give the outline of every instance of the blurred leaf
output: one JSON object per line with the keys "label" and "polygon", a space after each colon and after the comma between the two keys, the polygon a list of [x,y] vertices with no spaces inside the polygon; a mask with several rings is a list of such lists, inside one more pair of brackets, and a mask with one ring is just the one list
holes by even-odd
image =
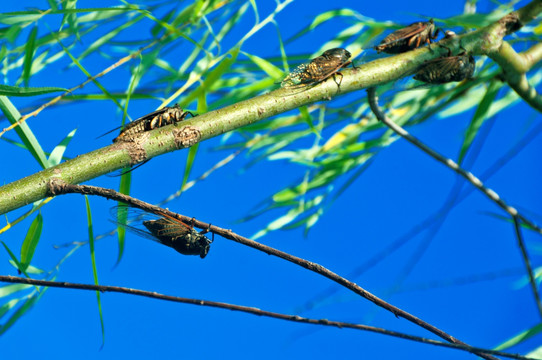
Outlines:
{"label": "blurred leaf", "polygon": [[495,81],[491,81],[485,94],[478,106],[466,132],[463,143],[461,147],[458,159],[458,164],[461,165],[467,152],[470,147],[480,128],[486,119],[489,109],[497,95],[502,85]]}
{"label": "blurred leaf", "polygon": [[[127,212],[119,212],[118,218],[114,220],[119,222],[117,226],[118,240],[119,251],[117,259],[115,266],[119,264],[122,258],[124,252],[125,246],[125,242],[126,228],[120,224],[126,224],[127,218]],[[131,181],[131,177],[132,171],[122,173],[119,188],[119,192],[126,195],[130,195]],[[124,203],[118,202],[118,206],[124,205]]]}
{"label": "blurred leaf", "polygon": [[255,240],[267,234],[268,232],[279,229],[290,223],[297,218],[302,211],[301,209],[291,209],[288,213],[280,217],[268,224],[266,228],[257,232],[257,233],[250,237],[251,239]]}
{"label": "blurred leaf", "polygon": [[[17,305],[21,299],[13,299],[4,304],[0,307],[0,318],[1,318],[6,315],[9,311]],[[0,325],[0,330],[2,329],[2,325]]]}
{"label": "blurred leaf", "polygon": [[11,96],[33,96],[46,94],[54,92],[63,92],[68,91],[68,89],[53,87],[21,87],[5,85],[0,85],[0,95]]}
{"label": "blurred leaf", "polygon": [[24,241],[21,247],[21,264],[22,268],[21,271],[26,271],[31,262],[32,259],[40,238],[43,224],[41,213],[38,214],[30,226],[27,233]]}
{"label": "blurred leaf", "polygon": [[538,359],[542,359],[542,346],[541,346],[530,352],[525,355],[526,357]]}
{"label": "blurred leaf", "polygon": [[300,31],[296,34],[285,41],[286,44],[291,42],[301,37],[307,33],[313,30],[324,23],[332,19],[335,19],[340,16],[351,17],[357,17],[357,12],[354,11],[348,8],[343,8],[345,9],[340,9],[324,12],[316,16],[312,23]]}
{"label": "blurred leaf", "polygon": [[542,322],[529,329],[521,332],[517,335],[516,335],[497,346],[495,350],[499,351],[504,350],[521,343],[542,332]]}
{"label": "blurred leaf", "polygon": [[283,77],[284,73],[281,69],[277,67],[270,62],[264,59],[254,55],[245,52],[241,52],[245,55],[255,64],[270,77],[274,79],[279,79]]}
{"label": "blurred leaf", "polygon": [[[87,77],[92,78],[92,76],[82,65],[70,52],[67,47],[66,47],[61,43],[60,39],[57,38],[57,42],[62,48],[65,52],[72,60],[76,65]],[[121,109],[123,109],[122,105],[117,101],[115,97],[112,96],[106,88],[101,85],[99,81],[94,78],[92,79],[93,83],[110,99]]]}
{"label": "blurred leaf", "polygon": [[24,284],[9,284],[11,285],[7,285],[0,287],[0,297],[6,297],[11,295],[17,292],[26,290],[27,289],[32,288],[32,285]]}
{"label": "blurred leaf", "polygon": [[75,134],[75,133],[77,129],[74,129],[54,148],[50,155],[48,160],[51,167],[59,164],[62,160],[65,151],[68,145]]}
{"label": "blurred leaf", "polygon": [[34,54],[35,48],[35,43],[37,32],[37,26],[32,28],[32,29],[27,39],[24,58],[22,78],[26,87],[28,87],[29,80],[31,75],[32,66],[32,62]]}
{"label": "blurred leaf", "polygon": [[318,131],[315,127],[311,116],[308,110],[307,106],[302,106],[297,109],[300,111],[301,117],[307,124],[313,133],[320,137],[320,135]]}
{"label": "blurred leaf", "polygon": [[[43,295],[47,289],[47,287],[40,292],[34,292],[32,296],[26,298],[24,302],[15,312],[4,324],[0,325],[0,336],[4,333],[12,326],[13,326],[18,319],[34,306],[34,305]],[[23,298],[19,299],[14,299],[3,305],[0,309],[0,314],[5,314],[9,310],[15,307]]]}
{"label": "blurred leaf", "polygon": [[0,241],[9,255],[14,264],[18,271],[22,272],[28,279],[29,277],[22,265],[19,261],[15,255],[3,241]]}
{"label": "blurred leaf", "polygon": [[79,35],[77,31],[77,19],[76,14],[68,10],[75,10],[76,8],[77,0],[61,0],[62,8],[65,10],[64,15],[62,19],[61,26],[60,25],[61,29],[66,22],[70,25],[70,29],[74,32],[79,40]]}
{"label": "blurred leaf", "polygon": [[451,106],[445,110],[440,112],[438,115],[440,118],[444,118],[457,115],[463,112],[467,111],[476,106],[480,103],[482,99],[485,94],[484,88],[478,87],[480,88],[473,89],[469,92],[469,96],[461,98],[461,101],[456,102],[456,104]]}
{"label": "blurred leaf", "polygon": [[[44,169],[50,166],[46,157],[40,145],[32,132],[26,123],[24,122],[15,127],[15,130],[22,141],[33,156]],[[20,119],[21,115],[8,98],[4,96],[0,96],[0,108],[12,125]]]}
{"label": "blurred leaf", "polygon": [[194,163],[199,146],[199,143],[195,144],[195,145],[190,147],[187,156],[186,164],[182,182],[180,189],[183,190],[187,182]]}
{"label": "blurred leaf", "polygon": [[[95,285],[99,285],[98,278],[96,263],[95,252],[95,244],[93,232],[92,216],[90,206],[87,195],[85,195],[86,208],[87,212],[88,231],[89,239],[89,244],[92,266],[94,281]],[[101,302],[100,291],[96,291],[97,300],[100,320],[102,337],[102,348],[105,341],[105,332]]]}
{"label": "blurred leaf", "polygon": [[[89,45],[86,50],[81,53],[76,59],[70,55],[70,56],[76,65],[80,66],[79,62],[89,55],[97,51],[105,44],[109,42],[120,33],[124,30],[128,29],[138,22],[145,18],[144,14],[137,17],[129,21],[127,21],[121,25],[110,31]],[[66,48],[61,44],[60,44],[65,50],[66,52]]]}

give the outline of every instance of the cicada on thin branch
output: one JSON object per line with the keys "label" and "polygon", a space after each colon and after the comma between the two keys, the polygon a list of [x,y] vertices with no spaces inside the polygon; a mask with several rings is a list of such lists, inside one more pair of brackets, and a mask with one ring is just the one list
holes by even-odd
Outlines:
{"label": "cicada on thin branch", "polygon": [[133,121],[125,126],[117,137],[112,141],[114,142],[131,140],[136,136],[141,133],[161,127],[183,121],[187,115],[195,116],[191,112],[182,110],[177,104],[171,107],[166,107],[148,114]]}
{"label": "cicada on thin branch", "polygon": [[[306,63],[300,65],[287,75],[285,79],[281,83],[281,87],[306,86],[313,86],[324,81],[333,76],[339,88],[342,81],[342,75],[339,71],[340,69],[349,65],[350,63],[354,67],[353,62],[349,60],[352,54],[343,48],[333,48],[326,51],[319,56]],[[338,83],[336,80],[334,75],[340,75],[341,79]]]}
{"label": "cicada on thin branch", "polygon": [[[192,225],[187,224],[179,219],[163,215],[152,214],[139,209],[128,206],[119,206],[113,208],[111,212],[116,220],[113,222],[140,236],[162,244],[172,248],[184,255],[199,255],[202,259],[208,254],[212,241],[205,236],[209,229],[202,230],[201,232],[196,231]],[[127,219],[130,223],[130,226],[125,222]]]}
{"label": "cicada on thin branch", "polygon": [[433,18],[426,22],[417,22],[395,31],[384,38],[379,45],[374,48],[378,53],[383,52],[391,54],[397,54],[409,51],[417,48],[425,44],[430,44],[432,40],[436,39],[438,35],[442,30],[435,27]]}

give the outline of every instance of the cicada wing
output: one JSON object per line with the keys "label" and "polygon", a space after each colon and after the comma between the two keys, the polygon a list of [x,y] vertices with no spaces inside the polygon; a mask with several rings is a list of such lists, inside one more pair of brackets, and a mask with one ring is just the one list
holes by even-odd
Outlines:
{"label": "cicada wing", "polygon": [[411,38],[417,35],[426,29],[428,23],[421,22],[417,22],[397,30],[387,36],[379,46],[391,45],[400,41],[406,40]]}
{"label": "cicada wing", "polygon": [[110,212],[113,219],[111,222],[139,236],[158,242],[161,242],[142,225],[143,221],[157,220],[159,217],[155,215],[136,208],[125,205],[120,205],[111,208]]}

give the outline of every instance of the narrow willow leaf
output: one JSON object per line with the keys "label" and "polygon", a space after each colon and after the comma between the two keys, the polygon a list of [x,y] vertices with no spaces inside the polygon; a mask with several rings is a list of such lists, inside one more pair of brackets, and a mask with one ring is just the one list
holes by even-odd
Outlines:
{"label": "narrow willow leaf", "polygon": [[48,160],[50,165],[50,166],[54,166],[60,163],[62,159],[67,146],[70,142],[75,134],[76,130],[78,129],[74,129],[54,148],[50,155]]}
{"label": "narrow willow leaf", "polygon": [[[84,74],[90,78],[92,77],[90,73],[83,67],[79,60],[80,59],[75,58],[68,49],[68,48],[64,46],[58,37],[56,39],[58,44],[62,47],[65,52],[72,60],[75,64]],[[111,95],[109,91],[103,86],[102,86],[100,82],[94,78],[93,80],[92,80],[95,85],[110,99],[122,110],[123,108],[122,106],[115,97]]]}
{"label": "narrow willow leaf", "polygon": [[[21,298],[19,299],[13,299],[9,301],[1,306],[0,307],[0,318],[2,318],[4,316],[13,308],[23,299]],[[0,329],[2,328],[0,324]]]}
{"label": "narrow willow leaf", "polygon": [[301,212],[299,209],[291,209],[288,213],[280,217],[269,223],[265,229],[259,231],[250,238],[256,240],[257,239],[265,235],[271,231],[279,229],[292,222],[298,217]]}
{"label": "narrow willow leaf", "polygon": [[43,15],[39,14],[21,15],[9,15],[9,13],[7,14],[0,14],[0,23],[12,26],[23,25],[31,24],[37,22]]}
{"label": "narrow willow leaf", "polygon": [[[44,169],[49,167],[49,164],[45,154],[42,149],[39,143],[30,129],[27,124],[23,122],[14,128],[16,132],[29,151],[42,167]],[[21,115],[8,98],[4,96],[0,96],[0,108],[12,125],[20,119]]]}
{"label": "narrow willow leaf", "polygon": [[520,333],[507,340],[501,344],[494,349],[499,351],[504,350],[521,343],[542,332],[542,323],[540,323],[531,328]]}
{"label": "narrow willow leaf", "polygon": [[0,85],[0,95],[11,96],[17,96],[21,97],[28,96],[34,96],[46,94],[54,92],[64,92],[69,90],[67,89],[55,87],[21,87],[5,85]]}
{"label": "narrow willow leaf", "polygon": [[187,156],[186,164],[184,172],[183,177],[182,183],[180,189],[183,190],[187,182],[194,163],[199,146],[199,143],[198,143],[191,147],[190,146]]}
{"label": "narrow willow leaf", "polygon": [[31,309],[44,292],[40,294],[36,294],[26,300],[15,312],[4,324],[0,325],[0,335],[6,332],[10,327],[14,325],[19,318],[24,315],[27,311]]}
{"label": "narrow willow leaf", "polygon": [[534,350],[526,354],[525,356],[529,358],[540,359],[542,358],[542,345]]}
{"label": "narrow willow leaf", "polygon": [[[95,241],[93,233],[93,229],[92,216],[90,206],[87,195],[85,195],[86,208],[87,212],[88,231],[89,239],[89,244],[92,266],[94,281],[95,285],[99,285],[95,254]],[[97,301],[99,313],[101,327],[102,337],[102,348],[105,341],[105,330],[104,326],[102,309],[100,293],[99,291],[96,291]]]}
{"label": "narrow willow leaf", "polygon": [[245,52],[241,52],[245,55],[255,64],[270,77],[274,79],[279,79],[283,77],[284,73],[281,69],[274,65],[270,62],[264,59],[254,55]]}
{"label": "narrow willow leaf", "polygon": [[478,106],[466,132],[460,151],[458,158],[458,164],[461,165],[475,137],[483,123],[487,119],[487,115],[489,110],[499,91],[502,86],[495,81],[491,81],[485,94]]}
{"label": "narrow willow leaf", "polygon": [[31,224],[28,230],[25,238],[21,247],[21,264],[22,268],[21,271],[26,271],[33,257],[36,248],[40,238],[43,225],[43,219],[40,212],[34,220]]}
{"label": "narrow willow leaf", "polygon": [[89,55],[97,51],[105,44],[109,42],[121,32],[126,29],[130,29],[133,25],[145,18],[143,14],[131,20],[126,22],[113,30],[108,32],[88,46],[85,51],[81,52],[83,53],[77,57],[77,60],[80,61]]}
{"label": "narrow willow leaf", "polygon": [[4,286],[0,287],[0,297],[6,297],[11,295],[17,292],[26,290],[27,289],[32,287],[32,285],[24,284],[11,284]]}
{"label": "narrow willow leaf", "polygon": [[[117,260],[115,266],[119,264],[122,258],[125,248],[125,242],[126,228],[120,224],[125,224],[127,220],[127,212],[123,212],[119,214],[118,221],[120,225],[117,226],[118,240],[118,244],[119,250]],[[122,174],[120,179],[119,192],[126,195],[130,195],[131,181],[131,176],[132,172],[129,171]],[[120,201],[118,204],[119,206],[124,205]]]}
{"label": "narrow willow leaf", "polygon": [[230,69],[231,65],[235,63],[237,56],[239,52],[239,48],[235,48],[223,56],[222,59],[216,67],[206,75],[203,85],[199,87],[186,96],[183,100],[179,105],[181,108],[185,108],[193,101],[201,96],[201,94],[208,91],[218,79]]}
{"label": "narrow willow leaf", "polygon": [[320,133],[319,132],[315,127],[307,106],[300,106],[299,109],[302,119],[306,122],[313,133],[314,133],[319,137],[320,137]]}
{"label": "narrow willow leaf", "polygon": [[[67,21],[71,28],[72,27],[77,24],[76,23],[76,19],[74,19],[75,14],[66,10],[72,10],[76,9],[76,6],[77,0],[61,0],[62,7],[65,11],[64,10],[64,15],[61,22],[61,29]],[[71,29],[75,31],[75,28]]]}
{"label": "narrow willow leaf", "polygon": [[439,113],[438,116],[440,118],[444,118],[456,115],[469,110],[479,104],[485,93],[484,89],[480,88],[476,88],[469,91],[469,96],[462,98],[462,101],[459,101],[445,110]]}
{"label": "narrow willow leaf", "polygon": [[15,255],[3,241],[1,241],[1,242],[5,249],[8,253],[11,259],[18,271],[22,272],[27,278],[29,278],[28,274],[27,274],[22,265],[19,261]]}
{"label": "narrow willow leaf", "polygon": [[340,16],[353,17],[357,17],[357,13],[350,9],[345,8],[343,9],[338,9],[325,12],[320,14],[316,16],[311,24],[304,28],[296,34],[285,41],[285,43],[289,43],[304,35],[309,32],[313,30],[319,26],[330,20]]}
{"label": "narrow willow leaf", "polygon": [[31,75],[32,66],[32,62],[35,50],[35,42],[37,34],[37,26],[34,26],[29,35],[26,43],[24,60],[23,65],[23,69],[22,78],[26,87],[28,87],[29,80]]}

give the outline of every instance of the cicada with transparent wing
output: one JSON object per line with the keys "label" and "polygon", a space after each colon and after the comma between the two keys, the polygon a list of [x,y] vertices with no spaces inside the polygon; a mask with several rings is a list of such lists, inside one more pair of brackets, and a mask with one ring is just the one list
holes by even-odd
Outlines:
{"label": "cicada with transparent wing", "polygon": [[148,131],[161,127],[183,121],[187,115],[196,116],[189,111],[183,111],[177,104],[171,107],[166,107],[148,114],[133,121],[124,126],[120,133],[112,142],[125,141],[129,141],[139,134]]}
{"label": "cicada with transparent wing", "polygon": [[374,48],[378,53],[383,52],[390,54],[397,54],[409,51],[417,48],[425,44],[430,44],[432,40],[436,39],[441,29],[435,29],[434,21],[431,19],[426,22],[417,22],[395,31],[384,38],[379,45]]}
{"label": "cicada with transparent wing", "polygon": [[343,48],[333,48],[326,51],[319,56],[306,63],[300,65],[287,75],[285,79],[281,83],[281,87],[306,86],[313,86],[333,76],[335,78],[336,74],[341,76],[341,81],[336,82],[340,90],[340,84],[342,81],[342,75],[339,71],[340,69],[349,65],[350,63],[354,67],[353,62],[349,60],[352,54]]}
{"label": "cicada with transparent wing", "polygon": [[[204,234],[208,233],[210,229],[206,229],[199,232],[194,229],[193,225],[187,224],[179,219],[163,215],[158,215],[136,208],[128,206],[120,206],[112,208],[111,212],[115,219],[113,222],[140,236],[154,241],[172,248],[184,255],[198,255],[203,259],[208,254],[212,240],[208,239]],[[123,222],[127,219],[127,223]]]}
{"label": "cicada with transparent wing", "polygon": [[442,57],[430,60],[421,65],[421,66],[414,77],[414,79],[430,84],[442,84],[450,82],[459,81],[472,78],[474,74],[475,66],[475,58],[465,52],[454,56],[450,56]]}

